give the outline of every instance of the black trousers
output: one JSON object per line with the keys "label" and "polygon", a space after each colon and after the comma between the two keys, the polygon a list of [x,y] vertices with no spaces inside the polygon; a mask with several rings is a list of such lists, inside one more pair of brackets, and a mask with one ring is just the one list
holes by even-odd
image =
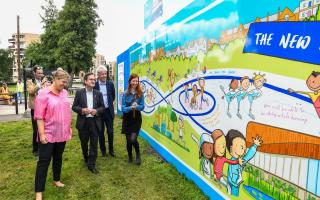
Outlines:
{"label": "black trousers", "polygon": [[57,143],[49,143],[45,144],[39,143],[39,159],[37,163],[36,173],[35,180],[35,192],[42,192],[45,190],[45,186],[47,175],[48,168],[52,157],[52,161],[53,179],[55,181],[60,181],[60,177],[62,165],[62,154],[63,154],[66,142],[61,142]]}
{"label": "black trousers", "polygon": [[109,108],[106,108],[104,111],[103,117],[102,118],[103,122],[102,129],[99,133],[99,143],[100,149],[102,153],[106,153],[105,137],[104,133],[105,131],[105,127],[107,128],[108,142],[109,153],[114,151],[113,146],[114,133],[113,124],[114,119],[113,118],[111,115]]}
{"label": "black trousers", "polygon": [[[86,121],[84,127],[83,125],[83,129],[79,130],[79,134],[83,156],[84,158],[87,162],[88,167],[95,167],[97,155],[97,149],[99,134],[94,118],[86,118]],[[90,144],[89,153],[88,151],[88,141]]]}
{"label": "black trousers", "polygon": [[31,152],[35,152],[38,151],[37,133],[38,131],[37,121],[35,120],[34,119],[34,109],[31,109],[31,118],[32,122],[33,134],[33,138],[32,142],[33,146],[33,151]]}

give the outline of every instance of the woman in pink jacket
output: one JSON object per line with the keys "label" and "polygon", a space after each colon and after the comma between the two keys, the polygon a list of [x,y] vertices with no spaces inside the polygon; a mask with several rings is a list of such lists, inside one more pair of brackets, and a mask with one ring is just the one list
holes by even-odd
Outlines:
{"label": "woman in pink jacket", "polygon": [[53,185],[57,187],[64,187],[64,184],[60,181],[60,177],[62,165],[62,154],[63,154],[66,142],[71,139],[71,109],[68,97],[68,92],[64,89],[67,85],[69,76],[64,70],[57,70],[53,76],[54,80],[52,85],[39,91],[35,101],[35,112],[34,119],[37,120],[39,140],[39,158],[37,165],[35,179],[35,184],[36,200],[41,200],[43,191],[44,191],[48,168],[52,158],[53,181]]}

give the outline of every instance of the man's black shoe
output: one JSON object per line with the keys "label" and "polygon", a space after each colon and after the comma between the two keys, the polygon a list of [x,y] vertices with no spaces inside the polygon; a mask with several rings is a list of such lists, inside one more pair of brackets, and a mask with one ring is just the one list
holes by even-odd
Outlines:
{"label": "man's black shoe", "polygon": [[114,151],[110,151],[109,154],[110,156],[115,157],[117,156],[115,154]]}
{"label": "man's black shoe", "polygon": [[89,170],[94,174],[98,174],[100,172],[94,167],[88,167]]}
{"label": "man's black shoe", "polygon": [[104,152],[102,152],[102,157],[106,157],[106,153]]}
{"label": "man's black shoe", "polygon": [[136,158],[136,163],[137,165],[141,165],[141,158],[139,153]]}

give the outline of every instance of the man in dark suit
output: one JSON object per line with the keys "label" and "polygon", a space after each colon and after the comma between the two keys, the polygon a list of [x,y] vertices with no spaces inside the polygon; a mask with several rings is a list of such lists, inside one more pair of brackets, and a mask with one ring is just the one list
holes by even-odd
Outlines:
{"label": "man in dark suit", "polygon": [[[82,152],[84,157],[84,159],[87,164],[88,168],[92,173],[96,174],[99,172],[96,168],[97,149],[99,134],[101,132],[103,124],[101,118],[104,111],[104,104],[102,94],[98,91],[94,89],[95,83],[95,78],[93,73],[89,73],[84,76],[84,80],[85,88],[78,90],[76,93],[72,108],[74,112],[78,113],[77,118],[76,127],[78,130],[81,143]],[[90,139],[90,148],[88,154],[88,143]]]}
{"label": "man in dark suit", "polygon": [[95,85],[94,89],[95,89],[99,90],[102,94],[105,107],[105,109],[102,117],[105,125],[102,130],[99,135],[99,143],[102,156],[106,156],[106,151],[105,140],[104,131],[106,125],[107,130],[109,149],[109,154],[113,157],[115,157],[113,146],[114,131],[113,130],[114,112],[114,108],[113,103],[115,99],[115,90],[113,82],[109,79],[106,67],[102,66],[100,66],[97,70],[98,80]]}

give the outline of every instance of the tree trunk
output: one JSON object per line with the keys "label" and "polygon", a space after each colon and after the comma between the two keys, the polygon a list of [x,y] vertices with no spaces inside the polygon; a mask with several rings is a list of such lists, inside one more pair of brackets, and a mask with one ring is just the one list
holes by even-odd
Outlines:
{"label": "tree trunk", "polygon": [[74,72],[73,71],[68,75],[70,75],[69,79],[68,88],[72,88],[73,82]]}

